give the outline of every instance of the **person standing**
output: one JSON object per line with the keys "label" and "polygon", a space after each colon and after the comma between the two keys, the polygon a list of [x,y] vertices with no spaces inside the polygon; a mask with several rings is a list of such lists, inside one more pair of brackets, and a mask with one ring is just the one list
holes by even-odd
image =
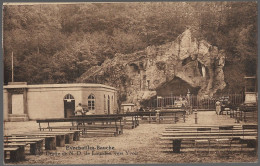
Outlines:
{"label": "person standing", "polygon": [[221,111],[221,102],[218,100],[216,103],[216,114],[219,115]]}
{"label": "person standing", "polygon": [[81,103],[79,103],[76,108],[75,113],[74,111],[75,115],[75,116],[79,116],[84,115],[84,113]]}

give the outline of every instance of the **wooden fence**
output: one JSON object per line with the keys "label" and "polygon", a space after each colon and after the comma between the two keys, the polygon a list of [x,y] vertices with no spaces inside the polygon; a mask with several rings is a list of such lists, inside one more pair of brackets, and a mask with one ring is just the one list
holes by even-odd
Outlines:
{"label": "wooden fence", "polygon": [[[217,101],[223,99],[223,98],[228,99],[229,102],[234,105],[239,105],[243,103],[244,101],[244,94],[228,94],[224,95],[217,95],[213,97],[209,98],[202,99],[195,95],[191,95],[190,98],[190,105],[195,109],[204,109],[208,110],[215,109],[215,105]],[[175,101],[178,101],[180,97],[181,96],[165,96],[161,97],[156,97],[155,99],[151,99],[148,103],[148,107],[156,109],[157,108],[172,106],[174,105]],[[182,96],[182,98],[187,98],[187,96]]]}

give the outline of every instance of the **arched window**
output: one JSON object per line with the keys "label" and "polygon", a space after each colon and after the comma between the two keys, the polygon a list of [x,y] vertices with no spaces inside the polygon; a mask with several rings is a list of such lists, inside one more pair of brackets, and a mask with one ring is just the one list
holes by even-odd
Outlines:
{"label": "arched window", "polygon": [[110,114],[110,98],[108,94],[107,104],[108,110],[108,114]]}
{"label": "arched window", "polygon": [[113,108],[113,106],[114,100],[112,95],[111,100],[112,98],[111,104]]}
{"label": "arched window", "polygon": [[104,94],[104,110],[106,110],[106,96]]}
{"label": "arched window", "polygon": [[70,101],[75,100],[73,96],[71,94],[67,94],[66,96],[65,94],[64,100],[68,101],[66,102],[72,102]]}
{"label": "arched window", "polygon": [[92,94],[91,93],[88,97],[88,109],[91,110],[95,110],[95,96]]}

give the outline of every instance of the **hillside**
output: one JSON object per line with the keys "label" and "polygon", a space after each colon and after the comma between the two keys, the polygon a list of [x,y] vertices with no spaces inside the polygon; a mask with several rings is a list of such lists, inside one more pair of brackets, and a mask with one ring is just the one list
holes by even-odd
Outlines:
{"label": "hillside", "polygon": [[[213,93],[218,89],[217,93],[242,93],[244,83],[243,76],[256,75],[257,63],[257,2],[219,2],[175,2],[111,3],[100,3],[42,4],[27,4],[11,5],[5,4],[3,8],[3,47],[4,85],[12,80],[11,64],[12,54],[14,55],[14,81],[28,82],[28,84],[61,83],[74,83],[82,81],[98,82],[90,77],[96,78],[100,75],[104,78],[109,79],[102,82],[111,84],[115,82],[115,87],[123,81],[123,85],[128,86],[129,78],[137,78],[135,70],[141,69],[139,76],[147,68],[146,81],[149,80],[149,89],[161,93],[170,91],[172,84],[181,83],[185,84],[185,89],[191,88],[194,93],[202,94]],[[191,44],[201,43],[204,47],[213,49],[208,54],[219,54],[219,50],[224,50],[225,60],[225,66],[219,71],[224,72],[225,89],[221,90],[224,84],[220,82],[214,82],[213,70],[211,62],[217,63],[217,61],[209,61],[210,58],[198,57],[198,73],[202,74],[202,68],[204,64],[207,75],[207,83],[197,83],[201,79],[193,74],[191,79],[183,73],[190,73],[191,67],[194,67],[196,62],[191,55],[196,55],[188,50],[177,53],[175,47],[179,46],[178,41],[181,37],[177,37],[187,29],[191,30]],[[149,76],[155,68],[159,78],[168,78],[170,82],[163,80],[155,81]],[[150,60],[156,64],[148,68],[138,63],[139,59],[145,65],[150,65],[146,59]],[[102,73],[108,74],[110,70],[116,75],[111,78],[104,77]],[[110,81],[118,75],[122,78]],[[128,88],[120,87],[121,92]],[[199,49],[192,46],[190,48],[194,50]],[[159,60],[160,56],[166,59]],[[111,64],[111,70],[107,67]],[[184,66],[178,66],[181,62]],[[143,83],[133,82],[139,85]],[[176,94],[185,90],[179,90]],[[130,73],[133,69],[132,76]]]}

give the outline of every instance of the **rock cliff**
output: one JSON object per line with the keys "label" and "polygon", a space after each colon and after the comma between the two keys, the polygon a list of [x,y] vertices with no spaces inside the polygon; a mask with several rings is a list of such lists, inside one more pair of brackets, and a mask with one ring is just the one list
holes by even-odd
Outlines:
{"label": "rock cliff", "polygon": [[[164,85],[169,84],[175,79],[177,78],[185,82],[192,88],[198,88],[197,94],[199,97],[212,96],[218,90],[222,90],[226,85],[224,81],[224,74],[223,69],[225,62],[224,50],[220,50],[216,47],[211,45],[206,41],[202,40],[197,40],[192,34],[192,30],[188,29],[178,36],[176,40],[159,46],[149,46],[144,50],[130,54],[116,54],[114,58],[105,60],[101,66],[94,66],[87,71],[79,78],[78,82],[86,82],[103,83],[118,88],[120,100],[131,103],[139,103],[143,100],[145,100],[157,94],[157,90]],[[174,86],[172,88],[174,92]]]}

